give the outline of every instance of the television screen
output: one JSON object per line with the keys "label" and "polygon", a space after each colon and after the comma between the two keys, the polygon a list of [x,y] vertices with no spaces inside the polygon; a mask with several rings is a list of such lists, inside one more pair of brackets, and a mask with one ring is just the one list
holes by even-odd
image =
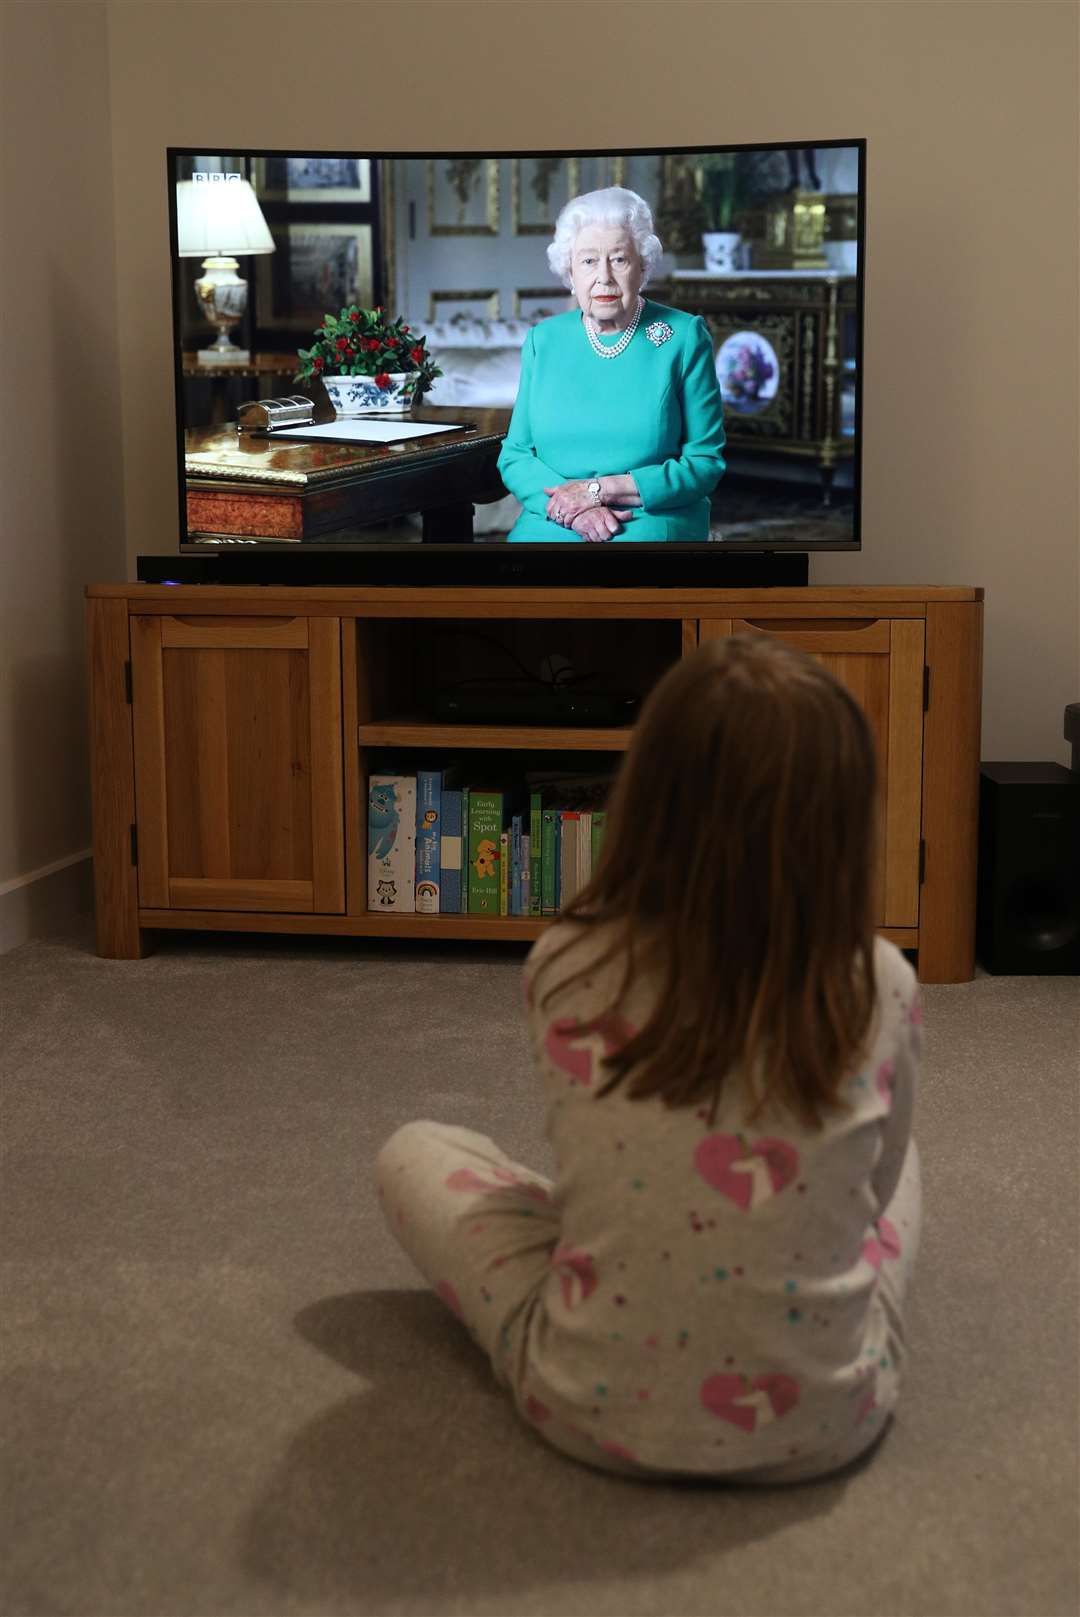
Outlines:
{"label": "television screen", "polygon": [[733,552],[858,548],[864,281],[865,141],[648,151],[418,154],[168,150],[181,551],[229,545],[640,545],[655,553],[714,545]]}

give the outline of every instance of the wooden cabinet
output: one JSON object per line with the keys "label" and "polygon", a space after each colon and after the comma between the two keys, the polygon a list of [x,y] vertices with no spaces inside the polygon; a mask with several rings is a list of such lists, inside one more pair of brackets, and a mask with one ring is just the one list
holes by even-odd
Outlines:
{"label": "wooden cabinet", "polygon": [[284,615],[251,617],[136,613],[129,619],[139,907],[144,911],[256,911],[274,913],[341,913],[345,908],[342,772],[340,625],[337,619]]}
{"label": "wooden cabinet", "polygon": [[973,976],[982,596],[974,589],[573,590],[554,588],[285,588],[127,584],[87,589],[95,874],[99,954],[128,959],[146,952],[154,929],[177,928],[529,940],[548,923],[542,919],[376,913],[367,908],[366,803],[370,759],[376,749],[398,747],[418,756],[498,749],[533,763],[607,758],[612,765],[630,742],[631,729],[438,722],[430,697],[436,682],[464,675],[455,658],[470,639],[535,668],[540,647],[558,645],[579,665],[614,669],[643,695],[670,664],[707,639],[744,631],[773,635],[812,653],[849,688],[871,720],[879,760],[877,911],[879,929],[902,947],[915,950],[924,981],[961,981]]}

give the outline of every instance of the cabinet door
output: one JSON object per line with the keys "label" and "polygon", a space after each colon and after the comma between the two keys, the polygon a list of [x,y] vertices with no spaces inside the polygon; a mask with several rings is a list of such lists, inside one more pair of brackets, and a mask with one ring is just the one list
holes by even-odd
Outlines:
{"label": "cabinet door", "polygon": [[879,771],[878,822],[878,854],[875,872],[875,916],[878,927],[915,928],[919,920],[919,864],[923,731],[923,682],[925,627],[922,618],[786,618],[777,613],[719,623],[701,620],[701,639],[725,633],[765,633],[810,653],[851,692],[867,716],[874,737]]}
{"label": "cabinet door", "polygon": [[345,903],[341,717],[340,622],[337,618],[132,615],[131,632],[139,905],[144,909],[343,913]]}

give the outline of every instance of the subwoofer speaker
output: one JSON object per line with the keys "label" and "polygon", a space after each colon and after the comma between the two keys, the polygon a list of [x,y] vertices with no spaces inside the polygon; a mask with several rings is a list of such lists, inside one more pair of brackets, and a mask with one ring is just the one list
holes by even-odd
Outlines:
{"label": "subwoofer speaker", "polygon": [[981,766],[976,951],[982,965],[991,974],[1080,974],[1080,775],[1055,763],[986,763]]}

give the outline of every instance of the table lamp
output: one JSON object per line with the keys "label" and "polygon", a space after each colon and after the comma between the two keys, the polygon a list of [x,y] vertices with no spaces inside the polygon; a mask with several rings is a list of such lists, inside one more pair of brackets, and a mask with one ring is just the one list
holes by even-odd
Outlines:
{"label": "table lamp", "polygon": [[217,342],[210,348],[197,351],[199,365],[214,366],[245,365],[250,363],[250,352],[234,346],[228,332],[243,316],[247,301],[247,282],[237,275],[237,256],[273,252],[276,247],[250,182],[237,174],[212,173],[200,178],[176,182],[178,256],[203,258],[203,273],[194,283],[197,298],[207,319],[218,328]]}

